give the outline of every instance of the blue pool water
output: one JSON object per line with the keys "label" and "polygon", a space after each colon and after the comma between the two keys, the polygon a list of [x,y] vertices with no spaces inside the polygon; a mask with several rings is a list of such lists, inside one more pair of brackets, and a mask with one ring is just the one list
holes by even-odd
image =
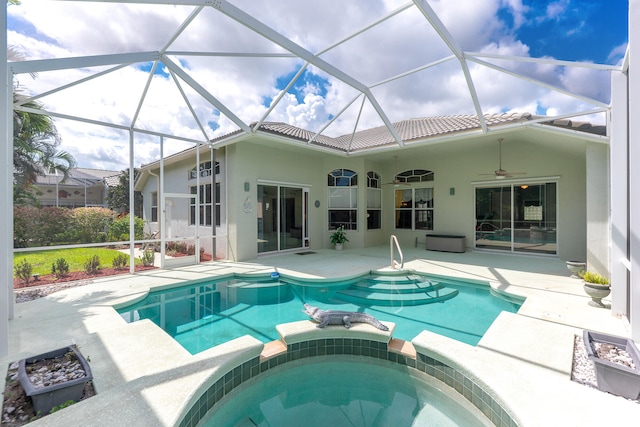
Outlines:
{"label": "blue pool water", "polygon": [[385,364],[339,361],[334,361],[332,356],[332,360],[313,363],[307,360],[303,365],[274,370],[254,384],[239,387],[227,400],[214,407],[205,415],[203,427],[260,426],[298,426],[313,427],[342,426],[434,426],[445,427],[462,426],[469,427],[493,425],[490,421],[470,403],[441,385],[434,385],[434,380],[429,381],[424,376],[418,377]]}
{"label": "blue pool water", "polygon": [[447,278],[405,273],[401,275],[369,275],[345,281],[306,282],[282,277],[249,278],[238,276],[215,281],[150,293],[143,301],[117,310],[128,322],[149,319],[164,329],[187,350],[193,354],[247,334],[265,342],[279,339],[275,325],[309,319],[302,311],[304,302],[328,310],[363,311],[381,320],[396,323],[394,338],[411,340],[425,329],[473,345],[477,343],[501,311],[518,312],[522,299],[493,295],[489,286],[467,283]]}

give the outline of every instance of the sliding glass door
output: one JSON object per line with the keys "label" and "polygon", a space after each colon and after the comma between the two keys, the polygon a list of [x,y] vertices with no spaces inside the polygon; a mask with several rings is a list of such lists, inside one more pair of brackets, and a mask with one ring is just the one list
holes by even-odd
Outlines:
{"label": "sliding glass door", "polygon": [[475,205],[476,231],[475,248],[515,252],[521,252],[547,254],[557,254],[557,186],[556,182],[542,183],[520,183],[475,188]]}
{"label": "sliding glass door", "polygon": [[292,187],[277,185],[258,185],[258,216],[257,220],[258,240],[258,253],[273,252],[298,249],[308,246],[308,228],[306,223],[307,201],[307,190],[301,187]]}

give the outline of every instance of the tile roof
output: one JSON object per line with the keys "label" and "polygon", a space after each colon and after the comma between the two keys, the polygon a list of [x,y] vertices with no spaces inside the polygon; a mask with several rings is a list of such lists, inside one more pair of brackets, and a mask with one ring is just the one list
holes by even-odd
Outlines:
{"label": "tile roof", "polygon": [[[77,186],[81,187],[87,185],[93,185],[104,180],[108,180],[113,177],[117,178],[120,173],[119,171],[104,170],[84,168],[74,168],[69,171],[69,176],[63,184],[67,186]],[[36,184],[47,185],[55,185],[56,181],[61,184],[62,182],[63,175],[45,175],[47,176],[37,178]],[[119,183],[117,181],[115,185]]]}
{"label": "tile roof", "polygon": [[[381,126],[336,137],[330,137],[323,135],[319,135],[311,142],[316,133],[282,122],[263,122],[256,132],[276,135],[315,145],[346,152],[352,152],[396,144],[394,137],[386,126]],[[392,124],[403,143],[409,144],[430,138],[450,134],[461,133],[481,129],[480,122],[477,115],[453,115],[407,119]],[[529,113],[500,113],[498,114],[485,114],[484,118],[487,126],[496,126],[521,123],[536,120],[544,119],[544,116],[534,116]],[[579,122],[563,119],[540,122],[544,125],[586,132],[601,135],[606,135],[606,127],[594,125],[587,122]],[[236,135],[240,135],[243,131],[237,131],[210,141],[214,142]],[[255,123],[250,126],[255,127]]]}

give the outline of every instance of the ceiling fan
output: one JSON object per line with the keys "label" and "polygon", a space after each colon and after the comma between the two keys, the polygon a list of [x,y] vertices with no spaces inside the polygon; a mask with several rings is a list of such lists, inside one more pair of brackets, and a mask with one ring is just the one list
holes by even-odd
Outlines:
{"label": "ceiling fan", "polygon": [[485,176],[493,176],[497,179],[501,179],[510,178],[516,175],[525,175],[527,172],[509,172],[502,168],[502,146],[503,138],[498,138],[499,146],[499,168],[492,173],[488,174],[479,174]]}
{"label": "ceiling fan", "polygon": [[410,186],[410,184],[406,182],[400,181],[397,177],[398,171],[397,166],[397,162],[398,156],[396,155],[394,156],[395,162],[395,168],[394,177],[393,181],[385,183],[383,184],[386,185],[393,185],[394,187],[403,186]]}

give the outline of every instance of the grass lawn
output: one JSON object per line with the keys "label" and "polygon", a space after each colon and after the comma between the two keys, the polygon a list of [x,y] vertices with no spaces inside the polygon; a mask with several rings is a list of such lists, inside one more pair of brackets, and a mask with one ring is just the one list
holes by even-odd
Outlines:
{"label": "grass lawn", "polygon": [[[74,248],[72,249],[66,249],[26,252],[14,253],[14,266],[26,259],[33,268],[32,274],[46,275],[51,274],[52,265],[58,258],[64,258],[70,266],[69,272],[84,271],[84,266],[87,261],[95,255],[99,256],[101,267],[111,268],[113,259],[122,252],[113,249],[97,248]],[[141,265],[142,261],[136,257],[134,265]]]}

